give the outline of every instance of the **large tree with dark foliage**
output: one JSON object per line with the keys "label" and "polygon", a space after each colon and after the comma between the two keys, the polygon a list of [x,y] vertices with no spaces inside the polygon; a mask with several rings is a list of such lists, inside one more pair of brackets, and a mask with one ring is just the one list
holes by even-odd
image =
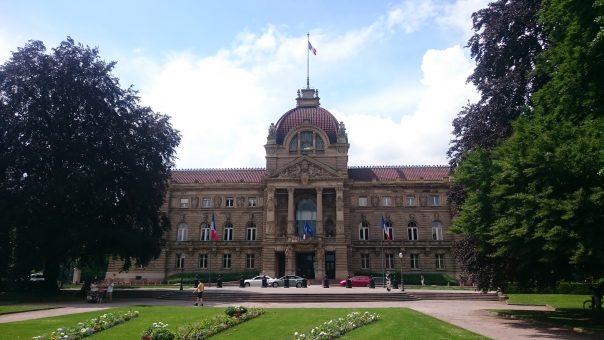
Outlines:
{"label": "large tree with dark foliage", "polygon": [[122,89],[117,78],[110,74],[115,64],[102,61],[97,49],[81,45],[69,38],[49,53],[41,41],[31,41],[13,53],[11,58],[0,67],[0,201],[1,276],[15,278],[26,277],[32,269],[43,269],[50,287],[55,286],[60,264],[77,260],[81,265],[103,262],[109,255],[124,258],[129,266],[131,257],[142,264],[159,255],[162,235],[169,227],[167,219],[159,215],[180,135],[172,127],[167,117],[139,104],[139,98],[132,88]]}
{"label": "large tree with dark foliage", "polygon": [[501,287],[511,282],[528,287],[551,286],[561,279],[577,279],[604,275],[604,135],[604,64],[604,31],[598,23],[604,15],[604,4],[600,1],[547,0],[542,2],[539,15],[549,42],[548,49],[539,54],[536,71],[548,80],[531,97],[534,109],[530,116],[521,116],[513,122],[511,135],[489,150],[478,148],[466,154],[456,171],[456,180],[465,188],[468,196],[454,225],[462,232],[475,238],[480,256],[465,256],[471,260],[475,258],[488,264],[482,268],[487,272],[497,267],[503,275],[482,282],[481,288]]}
{"label": "large tree with dark foliage", "polygon": [[538,89],[547,77],[535,73],[536,58],[547,46],[547,40],[542,27],[538,20],[540,0],[500,0],[489,4],[488,7],[473,13],[473,28],[476,33],[470,39],[467,46],[470,50],[471,56],[476,62],[476,67],[467,80],[475,85],[480,94],[479,102],[467,104],[453,121],[454,133],[455,137],[448,152],[452,165],[456,166],[462,159],[465,152],[478,148],[490,149],[511,134],[511,123],[519,116],[532,110],[531,94]]}

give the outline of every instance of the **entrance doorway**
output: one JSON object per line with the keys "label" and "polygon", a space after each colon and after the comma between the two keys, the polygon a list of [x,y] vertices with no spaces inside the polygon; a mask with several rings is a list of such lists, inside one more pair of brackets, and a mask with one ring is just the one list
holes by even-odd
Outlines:
{"label": "entrance doorway", "polygon": [[315,255],[313,251],[308,253],[296,253],[296,275],[304,277],[308,279],[315,279],[315,267],[314,269]]}
{"label": "entrance doorway", "polygon": [[335,279],[335,260],[336,262],[335,256],[335,252],[326,252],[325,255],[325,265],[326,277],[329,279]]}
{"label": "entrance doorway", "polygon": [[276,273],[276,278],[279,278],[285,275],[285,265],[286,261],[284,252],[277,252],[275,253],[276,259],[276,266],[277,264]]}

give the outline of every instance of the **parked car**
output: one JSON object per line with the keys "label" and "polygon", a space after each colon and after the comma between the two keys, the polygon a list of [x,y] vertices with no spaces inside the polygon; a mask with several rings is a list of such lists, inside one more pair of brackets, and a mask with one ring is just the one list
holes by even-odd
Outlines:
{"label": "parked car", "polygon": [[38,281],[44,281],[45,279],[43,273],[32,273],[30,276],[29,281],[35,282]]}
{"label": "parked car", "polygon": [[284,286],[284,281],[287,279],[289,283],[289,287],[294,287],[299,288],[303,286],[303,282],[305,278],[295,275],[284,275],[286,276],[269,281],[269,285],[276,288],[277,287]]}
{"label": "parked car", "polygon": [[[354,276],[350,278],[352,285],[352,287],[368,287],[370,283],[371,279],[371,276]],[[340,286],[345,287],[347,279],[343,279],[345,280],[340,281]]]}
{"label": "parked car", "polygon": [[245,287],[262,287],[262,282],[263,278],[267,278],[267,284],[270,285],[270,281],[275,279],[271,277],[265,275],[263,276],[257,276],[253,278],[244,280],[244,283]]}

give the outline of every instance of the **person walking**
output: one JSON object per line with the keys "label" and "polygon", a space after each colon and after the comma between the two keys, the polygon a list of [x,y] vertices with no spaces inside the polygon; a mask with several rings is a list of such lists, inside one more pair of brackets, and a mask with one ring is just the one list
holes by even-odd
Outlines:
{"label": "person walking", "polygon": [[205,287],[202,281],[199,281],[199,282],[195,290],[195,291],[197,294],[197,299],[195,304],[193,305],[196,306],[203,306],[203,294]]}
{"label": "person walking", "polygon": [[112,279],[107,287],[106,295],[107,297],[107,302],[112,302],[112,297],[114,288],[114,284]]}
{"label": "person walking", "polygon": [[386,278],[385,276],[386,282],[386,288],[389,293],[391,290],[391,276],[389,271],[386,272]]}

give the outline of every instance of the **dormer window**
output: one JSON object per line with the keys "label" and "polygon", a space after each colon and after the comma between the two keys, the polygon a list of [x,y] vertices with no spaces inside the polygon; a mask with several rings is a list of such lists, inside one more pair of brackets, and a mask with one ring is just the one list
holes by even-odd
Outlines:
{"label": "dormer window", "polygon": [[312,131],[302,131],[297,134],[291,138],[289,145],[289,149],[290,153],[296,154],[300,152],[304,154],[308,153],[321,152],[325,150],[325,145],[322,137],[318,134]]}

